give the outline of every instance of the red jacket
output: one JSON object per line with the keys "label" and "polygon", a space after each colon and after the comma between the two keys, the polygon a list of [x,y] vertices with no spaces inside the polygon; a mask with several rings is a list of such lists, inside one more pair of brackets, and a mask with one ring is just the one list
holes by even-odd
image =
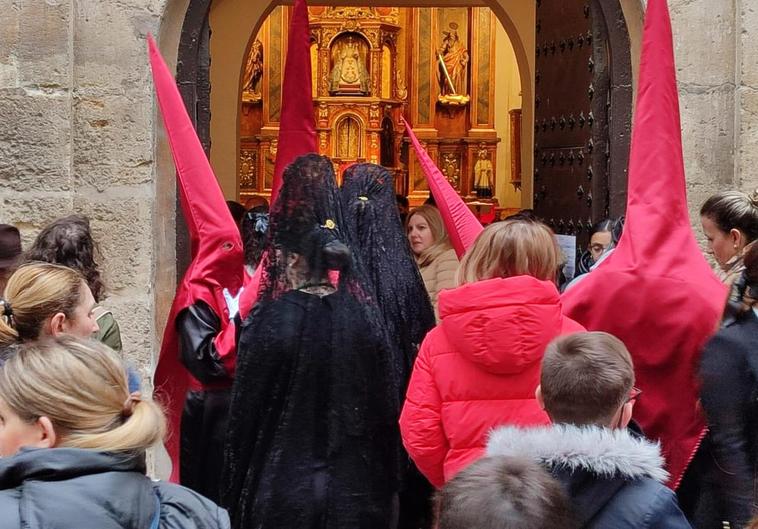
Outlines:
{"label": "red jacket", "polygon": [[535,390],[539,383],[541,360],[546,346],[555,336],[584,330],[579,324],[563,315],[559,294],[553,283],[526,276],[481,281],[441,292],[439,298],[440,324],[427,335],[422,344],[414,367],[400,421],[404,445],[419,469],[436,487],[440,487],[460,470],[483,453],[489,432],[498,425],[542,425],[551,422],[535,400]]}

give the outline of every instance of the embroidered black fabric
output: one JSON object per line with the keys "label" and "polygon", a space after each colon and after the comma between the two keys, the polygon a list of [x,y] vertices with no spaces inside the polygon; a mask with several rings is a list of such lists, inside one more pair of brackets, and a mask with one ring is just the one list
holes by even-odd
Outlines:
{"label": "embroidered black fabric", "polygon": [[[315,155],[298,158],[285,172],[282,189],[270,215],[270,243],[266,253],[259,301],[240,329],[236,375],[232,393],[221,501],[228,508],[235,528],[279,529],[286,527],[317,527],[321,529],[369,529],[393,527],[397,509],[397,442],[398,392],[381,316],[363,282],[362,265],[350,252],[331,161]],[[322,281],[329,270],[340,270],[336,291],[325,296],[306,285],[295,289],[287,281],[287,261],[293,253],[305,257],[309,277]]]}
{"label": "embroidered black fabric", "polygon": [[397,210],[393,176],[386,168],[373,164],[365,163],[351,166],[344,173],[341,195],[345,226],[352,248],[363,264],[372,293],[382,314],[389,336],[402,398],[420,344],[426,334],[435,324],[434,312],[421,276],[412,254]]}

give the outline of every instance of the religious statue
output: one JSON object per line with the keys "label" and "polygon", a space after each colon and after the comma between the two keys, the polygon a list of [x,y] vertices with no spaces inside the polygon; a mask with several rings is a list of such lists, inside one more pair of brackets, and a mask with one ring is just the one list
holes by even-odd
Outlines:
{"label": "religious statue", "polygon": [[260,83],[263,73],[263,46],[260,40],[256,39],[252,44],[246,65],[244,74],[243,95],[245,95],[247,100],[253,101],[257,101],[261,100]]}
{"label": "religious statue", "polygon": [[437,54],[439,75],[438,79],[440,90],[439,100],[443,103],[454,104],[465,104],[470,99],[466,93],[467,67],[469,60],[469,52],[460,41],[457,22],[450,22],[448,31],[443,31],[442,45],[438,50]]}
{"label": "religious statue", "polygon": [[345,39],[340,40],[337,44],[338,47],[336,55],[335,63],[330,75],[330,93],[354,93],[364,95],[370,94],[370,76],[364,60],[361,55],[360,45],[351,35]]}
{"label": "religious statue", "polygon": [[492,163],[489,158],[489,153],[487,149],[480,149],[478,152],[478,159],[474,167],[474,190],[478,198],[491,198],[493,195],[492,185],[493,167]]}

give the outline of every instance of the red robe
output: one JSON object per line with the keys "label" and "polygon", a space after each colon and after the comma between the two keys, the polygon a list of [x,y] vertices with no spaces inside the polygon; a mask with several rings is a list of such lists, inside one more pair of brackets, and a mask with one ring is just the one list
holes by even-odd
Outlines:
{"label": "red robe", "polygon": [[671,478],[668,484],[673,488],[677,486],[705,431],[705,422],[697,407],[698,391],[696,372],[702,347],[716,329],[726,298],[726,289],[714,275],[696,242],[689,219],[681,141],[680,120],[670,20],[666,0],[648,0],[630,159],[627,213],[624,232],[616,250],[585,279],[563,295],[565,312],[588,329],[610,332],[625,342],[633,357],[638,385],[644,392],[635,407],[634,416],[649,437],[660,440]]}

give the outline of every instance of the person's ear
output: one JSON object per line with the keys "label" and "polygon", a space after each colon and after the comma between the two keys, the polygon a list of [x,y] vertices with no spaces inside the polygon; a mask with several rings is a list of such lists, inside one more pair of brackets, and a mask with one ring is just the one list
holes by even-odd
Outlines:
{"label": "person's ear", "polygon": [[618,425],[618,429],[623,429],[627,427],[632,418],[633,414],[633,410],[635,402],[633,400],[624,404],[621,409],[621,413]]}
{"label": "person's ear", "polygon": [[59,312],[50,317],[49,321],[50,329],[50,333],[53,337],[57,337],[65,332],[65,327],[66,317],[64,313]]}
{"label": "person's ear", "polygon": [[51,448],[55,447],[58,439],[51,420],[47,416],[43,416],[38,419],[37,424],[40,430],[40,437],[35,446],[39,448]]}
{"label": "person's ear", "polygon": [[744,236],[739,229],[734,228],[729,231],[729,236],[733,244],[733,248],[737,250],[743,248]]}
{"label": "person's ear", "polygon": [[541,385],[538,385],[535,391],[535,397],[539,405],[542,410],[545,410],[544,398],[543,397],[541,389]]}

